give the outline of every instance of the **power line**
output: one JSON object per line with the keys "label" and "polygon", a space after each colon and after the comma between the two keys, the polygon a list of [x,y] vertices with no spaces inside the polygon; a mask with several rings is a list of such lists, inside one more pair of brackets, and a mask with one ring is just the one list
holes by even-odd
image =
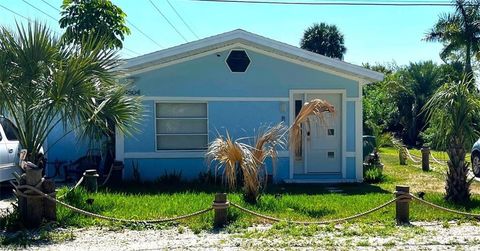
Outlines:
{"label": "power line", "polygon": [[25,19],[30,22],[32,21],[28,18],[8,8],[0,4],[0,8],[1,7],[6,10],[12,13]]}
{"label": "power line", "polygon": [[175,7],[171,4],[169,0],[166,0],[167,2],[179,18],[183,23],[198,40],[199,38],[198,36],[192,29],[185,21],[182,17],[177,11]]}
{"label": "power line", "polygon": [[408,1],[400,2],[349,2],[345,1],[341,2],[332,2],[334,1],[326,2],[302,2],[280,1],[273,1],[251,0],[191,0],[189,1],[206,2],[228,3],[251,4],[259,4],[282,5],[310,5],[333,6],[381,6],[404,7],[416,7],[447,6],[455,6],[455,3],[439,2],[413,2],[415,1],[407,2]]}
{"label": "power line", "polygon": [[41,0],[41,1],[49,6],[55,10],[59,12],[60,12],[62,11],[58,8],[52,5],[46,1],[45,0]]}
{"label": "power line", "polygon": [[142,34],[152,42],[154,43],[161,48],[163,48],[163,46],[162,45],[158,43],[144,32],[131,22],[128,19],[126,20],[128,24],[129,24],[138,31]]}
{"label": "power line", "polygon": [[32,4],[26,1],[27,0],[21,0],[38,11],[44,14],[52,19],[57,22],[58,20],[47,13],[38,8]]}
{"label": "power line", "polygon": [[189,42],[179,31],[168,19],[160,10],[152,1],[153,0],[149,0],[150,2],[157,11],[170,25],[176,32],[179,35],[186,41],[184,42]]}
{"label": "power line", "polygon": [[140,55],[141,55],[141,54],[134,51],[125,47],[122,48],[137,56]]}

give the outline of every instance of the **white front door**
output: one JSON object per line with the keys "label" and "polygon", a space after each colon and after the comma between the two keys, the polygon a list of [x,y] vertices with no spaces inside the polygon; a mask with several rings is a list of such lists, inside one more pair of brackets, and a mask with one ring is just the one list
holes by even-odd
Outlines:
{"label": "white front door", "polygon": [[310,127],[304,127],[306,131],[304,135],[304,139],[306,150],[305,154],[306,168],[306,173],[341,173],[342,169],[342,101],[342,94],[332,93],[334,94],[327,94],[307,93],[305,96],[307,102],[314,99],[320,99],[325,100],[334,106],[335,110],[335,114],[328,113],[324,113],[325,119],[323,122],[317,119],[311,119]]}

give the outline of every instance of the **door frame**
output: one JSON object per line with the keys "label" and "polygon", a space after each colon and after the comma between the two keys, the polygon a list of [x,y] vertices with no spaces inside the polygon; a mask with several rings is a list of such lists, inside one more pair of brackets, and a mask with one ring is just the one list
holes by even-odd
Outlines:
{"label": "door frame", "polygon": [[[341,146],[342,155],[341,160],[341,170],[342,178],[345,179],[346,177],[346,121],[346,112],[347,108],[346,91],[345,89],[290,89],[289,92],[289,126],[291,126],[295,118],[295,107],[294,94],[304,94],[302,95],[310,94],[340,94],[341,96],[342,111],[341,118],[341,129],[342,133]],[[294,157],[295,159],[293,148],[289,147],[290,164],[289,165],[289,175],[290,179],[293,179],[294,171]],[[307,170],[307,164],[306,159],[307,157],[305,154],[304,165],[305,170]],[[305,153],[306,154],[306,149],[303,149]]]}

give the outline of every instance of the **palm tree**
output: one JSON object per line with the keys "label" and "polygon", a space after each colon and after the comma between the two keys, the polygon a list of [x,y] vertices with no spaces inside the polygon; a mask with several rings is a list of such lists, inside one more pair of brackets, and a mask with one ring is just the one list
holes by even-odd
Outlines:
{"label": "palm tree", "polygon": [[230,189],[235,189],[239,181],[243,182],[244,198],[248,203],[256,203],[260,196],[260,192],[267,182],[267,173],[265,163],[267,158],[272,158],[272,169],[275,170],[275,163],[278,148],[284,146],[286,142],[285,137],[288,132],[290,133],[290,145],[291,149],[298,151],[300,147],[302,125],[308,126],[315,121],[323,122],[325,119],[325,112],[335,113],[334,107],[324,100],[314,99],[304,105],[292,125],[288,129],[281,123],[260,131],[255,137],[252,145],[241,142],[242,139],[233,140],[227,131],[226,136],[219,135],[214,141],[209,144],[206,155],[206,159],[211,163],[215,163],[215,178],[218,172],[222,172],[222,177],[224,178]]}
{"label": "palm tree", "polygon": [[241,139],[233,140],[227,131],[226,136],[219,135],[209,146],[206,155],[207,160],[211,162],[216,162],[215,171],[216,175],[220,170],[224,178],[230,189],[235,189],[238,182],[243,182],[244,197],[245,201],[253,204],[257,202],[260,196],[260,192],[265,186],[267,182],[267,170],[265,164],[266,158],[271,158],[274,166],[277,156],[277,148],[285,146],[284,137],[286,129],[282,122],[274,126],[260,131],[254,138],[255,143],[251,146],[245,143],[241,142]]}
{"label": "palm tree", "polygon": [[449,58],[460,56],[464,61],[464,72],[473,78],[472,69],[472,56],[475,56],[479,60],[480,56],[480,5],[478,1],[474,1],[456,0],[455,3],[456,8],[454,13],[450,13],[442,14],[433,28],[426,34],[425,39],[427,41],[442,42],[444,47],[439,56],[445,61]]}
{"label": "palm tree", "polygon": [[430,61],[413,63],[400,70],[396,73],[396,78],[389,85],[396,99],[400,118],[400,123],[404,129],[404,133],[403,138],[406,144],[411,145],[417,145],[419,133],[424,129],[425,123],[424,114],[421,113],[421,109],[437,88],[441,85],[442,75],[442,68]]}
{"label": "palm tree", "polygon": [[306,50],[320,54],[325,56],[334,58],[343,59],[343,57],[346,52],[346,48],[344,45],[344,36],[338,29],[335,25],[330,25],[323,23],[318,24],[314,24],[306,29],[300,43],[301,48]]}
{"label": "palm tree", "polygon": [[119,85],[116,80],[116,72],[113,71],[119,62],[116,52],[112,50],[104,50],[102,44],[86,41],[81,45],[67,45],[60,42],[45,25],[36,22],[25,25],[17,25],[15,33],[4,27],[0,27],[0,85],[0,113],[11,119],[18,128],[18,136],[21,146],[29,152],[27,159],[34,163],[39,163],[41,159],[40,150],[50,132],[58,125],[62,125],[66,128],[73,128],[80,136],[97,140],[109,133],[113,125],[127,134],[136,123],[136,118],[141,110],[140,99],[125,96],[126,86]]}
{"label": "palm tree", "polygon": [[477,139],[479,134],[475,127],[475,123],[480,114],[480,95],[474,86],[474,82],[471,77],[465,76],[463,80],[459,82],[448,82],[439,88],[428,101],[423,109],[426,113],[427,120],[434,131],[436,142],[446,148],[449,159],[446,180],[446,199],[456,203],[464,203],[470,200],[470,181],[467,180],[468,164],[465,160],[467,150],[473,143]]}

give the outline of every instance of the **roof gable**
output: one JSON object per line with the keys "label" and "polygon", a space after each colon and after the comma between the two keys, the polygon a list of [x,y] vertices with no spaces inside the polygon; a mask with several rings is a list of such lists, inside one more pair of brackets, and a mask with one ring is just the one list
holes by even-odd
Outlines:
{"label": "roof gable", "polygon": [[241,45],[257,49],[273,55],[277,55],[293,61],[297,61],[300,63],[319,67],[328,71],[352,78],[357,79],[363,83],[375,82],[383,80],[383,74],[352,64],[336,59],[331,58],[318,54],[284,43],[239,29],[209,37],[177,46],[147,54],[126,60],[126,63],[119,68],[131,74],[142,71],[153,69],[167,63],[171,63],[197,55],[203,54],[230,46]]}

